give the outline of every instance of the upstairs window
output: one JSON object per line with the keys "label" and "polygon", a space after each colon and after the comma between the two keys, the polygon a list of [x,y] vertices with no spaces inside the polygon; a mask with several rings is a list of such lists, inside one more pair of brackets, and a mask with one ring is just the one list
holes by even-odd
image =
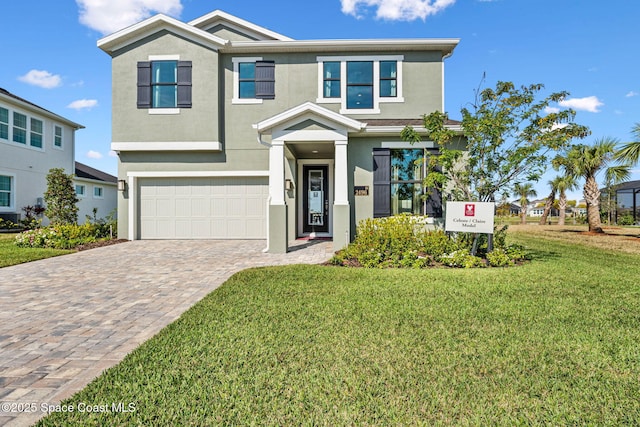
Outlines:
{"label": "upstairs window", "polygon": [[402,65],[404,57],[400,55],[386,55],[384,56],[373,56],[317,57],[319,68],[319,78],[318,103],[341,103],[340,114],[380,114],[380,104],[384,103],[405,102],[402,93]]}
{"label": "upstairs window", "polygon": [[9,113],[8,109],[0,107],[0,139],[8,140],[9,138]]}
{"label": "upstairs window", "polygon": [[84,197],[85,195],[85,185],[77,184],[75,186],[75,191],[76,195],[80,197]]}
{"label": "upstairs window", "polygon": [[96,198],[103,198],[103,188],[101,187],[95,186],[94,189],[94,193],[93,197]]}
{"label": "upstairs window", "polygon": [[55,125],[54,128],[54,146],[58,148],[62,148],[62,142],[63,138],[62,127]]}
{"label": "upstairs window", "polygon": [[43,121],[33,118],[31,118],[30,122],[31,126],[30,131],[30,145],[34,147],[41,148],[43,147]]}
{"label": "upstairs window", "polygon": [[341,66],[340,62],[334,61],[323,62],[323,98],[340,98],[341,94],[341,87],[340,83],[341,79]]}
{"label": "upstairs window", "polygon": [[27,135],[27,116],[21,113],[13,112],[13,141],[19,143],[26,145]]}
{"label": "upstairs window", "polygon": [[137,86],[138,90],[137,103],[137,108],[163,109],[192,108],[192,61],[166,60],[152,61],[138,62],[137,66],[138,72],[138,79]]}
{"label": "upstairs window", "polygon": [[233,75],[234,95],[232,103],[239,104],[260,103],[266,99],[275,99],[275,62],[262,60],[262,58],[233,58]]}
{"label": "upstairs window", "polygon": [[346,101],[347,109],[372,109],[374,104],[374,91],[373,62],[369,61],[353,61],[347,63],[347,99]]}

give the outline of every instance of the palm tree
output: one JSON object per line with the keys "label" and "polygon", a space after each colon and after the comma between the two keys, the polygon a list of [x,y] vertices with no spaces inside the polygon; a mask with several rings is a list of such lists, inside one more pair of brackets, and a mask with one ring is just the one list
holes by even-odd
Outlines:
{"label": "palm tree", "polygon": [[615,154],[615,158],[619,160],[627,163],[634,164],[640,161],[640,123],[636,123],[632,129],[632,133],[635,141],[624,144],[620,150]]}
{"label": "palm tree", "polygon": [[538,194],[533,188],[532,183],[519,184],[521,183],[516,183],[514,187],[514,192],[516,196],[520,197],[521,215],[521,223],[526,224],[528,197],[534,197]]}
{"label": "palm tree", "polygon": [[590,232],[604,233],[600,218],[600,192],[596,177],[601,170],[606,169],[607,180],[620,181],[629,177],[630,167],[628,163],[606,167],[617,159],[613,158],[616,152],[617,140],[610,138],[603,138],[595,141],[592,146],[580,144],[572,146],[564,159],[560,160],[568,173],[575,177],[583,177],[585,181],[583,193],[587,208],[587,218]]}
{"label": "palm tree", "polygon": [[556,178],[557,179],[561,177],[556,177],[554,180],[548,181],[548,185],[551,187],[551,191],[549,195],[546,199],[543,214],[539,222],[539,225],[544,225],[550,212],[554,202],[555,202],[555,198],[557,190],[555,183]]}
{"label": "palm tree", "polygon": [[558,206],[559,212],[558,226],[564,226],[565,224],[567,201],[567,197],[566,192],[574,190],[577,188],[577,184],[576,179],[572,176],[566,175],[556,177],[553,181],[557,191],[559,194]]}

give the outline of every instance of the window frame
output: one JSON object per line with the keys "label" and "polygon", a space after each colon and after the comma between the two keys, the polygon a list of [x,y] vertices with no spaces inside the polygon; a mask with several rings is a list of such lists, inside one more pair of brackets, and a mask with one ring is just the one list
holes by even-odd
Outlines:
{"label": "window frame", "polygon": [[0,171],[0,176],[4,177],[8,177],[10,180],[10,190],[0,190],[0,192],[5,193],[9,193],[9,206],[0,206],[0,212],[15,212],[15,203],[16,175],[12,173],[8,173]]}
{"label": "window frame", "polygon": [[2,110],[6,111],[6,121],[0,121],[0,130],[5,128],[6,133],[6,137],[2,137],[0,132],[0,139],[6,141],[10,141],[10,133],[9,131],[11,126],[10,123],[9,119],[11,115],[10,114],[10,110],[7,108],[0,106],[0,110]]}
{"label": "window frame", "polygon": [[[29,117],[29,146],[39,149],[44,149],[44,121],[33,117]],[[37,132],[34,128],[34,122],[39,122],[39,127],[40,132]],[[37,141],[37,137],[39,137],[39,145],[34,144],[34,141]]]}
{"label": "window frame", "polygon": [[[403,69],[404,55],[372,55],[366,56],[320,56],[316,57],[318,72],[318,94],[317,103],[340,104],[340,114],[380,114],[380,104],[389,103],[400,103],[404,102],[403,91]],[[373,62],[373,108],[361,109],[347,108],[347,62]],[[324,62],[340,62],[340,97],[324,97]],[[396,62],[396,96],[392,97],[380,96],[380,62]]]}
{"label": "window frame", "polygon": [[[162,60],[150,61],[151,69],[151,77],[150,81],[151,95],[151,108],[156,110],[161,109],[173,109],[178,108],[178,60],[170,59],[164,59]],[[158,76],[162,75],[159,69],[160,64],[172,64],[173,77],[173,81],[163,81]],[[168,88],[172,89],[173,95],[173,101],[172,105],[157,105],[163,96],[162,91],[163,88]]]}
{"label": "window frame", "polygon": [[[82,198],[86,197],[86,185],[82,184],[77,184],[76,182],[75,187],[75,193],[77,197]],[[81,193],[77,190],[82,189]]]}
{"label": "window frame", "polygon": [[[104,197],[104,187],[100,186],[94,186],[93,189],[93,198],[96,199],[103,199]],[[98,190],[99,194],[95,194]]]}
{"label": "window frame", "polygon": [[[262,104],[265,99],[275,99],[275,61],[271,60],[264,60],[263,57],[232,57],[233,73],[233,89],[232,104]],[[240,91],[241,83],[254,82],[254,97],[240,97]],[[241,64],[247,64],[252,63],[254,68],[253,78],[241,78],[240,74]],[[269,68],[273,68],[269,72],[270,78],[265,78],[260,70],[265,70]],[[263,93],[264,87],[269,87],[270,90]]]}
{"label": "window frame", "polygon": [[[193,84],[192,61],[181,60],[180,54],[170,54],[168,55],[148,55],[147,61],[139,61],[137,64],[137,109],[147,109],[148,115],[173,115],[180,114],[182,108],[189,109],[193,107],[193,103],[192,88]],[[168,62],[171,61],[176,61],[176,97],[175,107],[153,107],[153,88],[152,83],[153,79],[152,70],[154,62]]]}
{"label": "window frame", "polygon": [[[420,204],[419,209],[419,213],[415,213],[415,205],[413,208],[411,214],[420,215],[424,215],[426,211],[426,200],[421,198],[424,196],[424,189],[423,182],[426,175],[426,167],[427,151],[423,148],[390,148],[390,173],[389,182],[391,187],[390,190],[391,199],[390,201],[391,215],[395,215],[401,213],[400,211],[394,213],[393,192],[394,186],[407,185],[420,185],[419,200]],[[417,179],[395,179],[393,174],[394,170],[393,163],[394,165],[394,152],[400,152],[400,151],[404,152],[409,151],[421,151],[422,163],[420,170],[420,177]],[[414,186],[413,192],[415,198],[416,191]],[[415,164],[415,161],[411,162]]]}
{"label": "window frame", "polygon": [[[28,129],[29,120],[29,116],[23,113],[13,110],[12,118],[13,116],[12,125],[12,141],[19,144],[23,146],[27,146],[27,137],[29,132]],[[25,121],[24,128],[20,127],[16,122],[16,116],[18,115],[23,116]],[[21,131],[17,134],[21,134],[24,136],[24,141],[16,140],[16,130]]]}
{"label": "window frame", "polygon": [[[55,124],[53,126],[53,147],[57,149],[63,150],[64,149],[63,145],[64,137],[64,130],[62,126]],[[59,128],[60,132],[58,136],[57,131]]]}

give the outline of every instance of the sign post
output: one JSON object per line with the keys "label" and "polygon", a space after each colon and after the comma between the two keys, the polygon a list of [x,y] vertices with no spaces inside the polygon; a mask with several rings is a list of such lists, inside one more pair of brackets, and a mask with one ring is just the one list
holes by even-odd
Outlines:
{"label": "sign post", "polygon": [[492,237],[494,230],[494,223],[495,203],[491,202],[455,202],[449,201],[446,205],[445,231],[478,233],[489,234],[489,239],[490,243],[489,250],[492,251]]}

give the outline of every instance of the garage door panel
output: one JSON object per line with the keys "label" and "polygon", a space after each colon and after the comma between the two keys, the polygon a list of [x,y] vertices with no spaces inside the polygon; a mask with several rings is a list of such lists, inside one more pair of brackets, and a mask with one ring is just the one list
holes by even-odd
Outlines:
{"label": "garage door panel", "polygon": [[141,179],[139,187],[140,225],[140,237],[144,239],[164,239],[241,238],[266,238],[266,206],[268,195],[268,178],[251,178],[163,178]]}

